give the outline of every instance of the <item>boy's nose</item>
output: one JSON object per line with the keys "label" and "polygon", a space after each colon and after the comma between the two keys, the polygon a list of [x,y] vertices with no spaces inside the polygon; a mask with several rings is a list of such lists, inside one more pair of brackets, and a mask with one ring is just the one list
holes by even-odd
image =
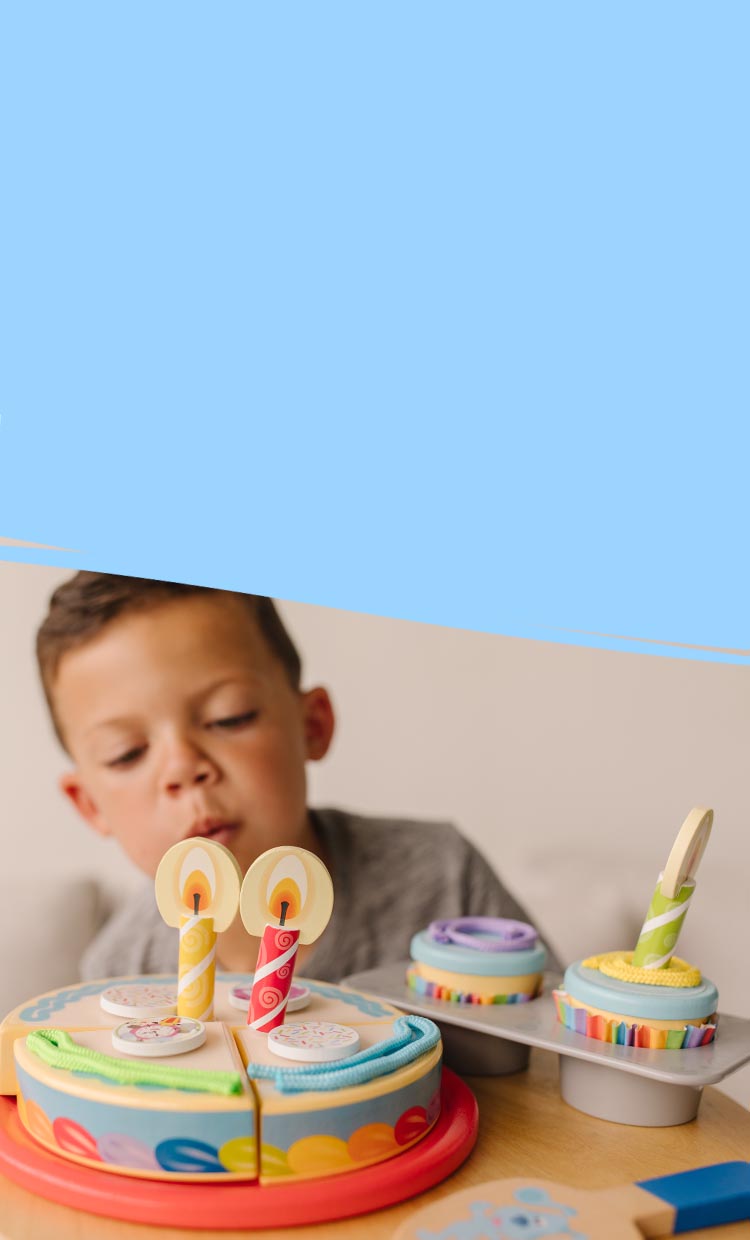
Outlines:
{"label": "boy's nose", "polygon": [[164,776],[164,784],[167,792],[173,795],[201,784],[209,784],[215,781],[217,773],[213,764],[207,756],[185,745],[174,753],[168,762]]}

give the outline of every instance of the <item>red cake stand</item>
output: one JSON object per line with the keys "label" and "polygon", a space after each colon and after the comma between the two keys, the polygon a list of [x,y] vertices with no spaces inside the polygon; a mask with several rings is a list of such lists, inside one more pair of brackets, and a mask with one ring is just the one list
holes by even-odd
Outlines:
{"label": "red cake stand", "polygon": [[269,1186],[237,1182],[224,1184],[177,1183],[134,1178],[96,1170],[63,1159],[34,1142],[18,1119],[15,1099],[0,1097],[0,1173],[34,1194],[76,1209],[124,1221],[206,1230],[279,1228],[328,1221],[368,1213],[415,1196],[445,1179],[467,1158],[477,1140],[478,1106],[469,1088],[448,1069],[443,1069],[440,1116],[428,1135],[405,1153],[380,1164],[334,1177]]}

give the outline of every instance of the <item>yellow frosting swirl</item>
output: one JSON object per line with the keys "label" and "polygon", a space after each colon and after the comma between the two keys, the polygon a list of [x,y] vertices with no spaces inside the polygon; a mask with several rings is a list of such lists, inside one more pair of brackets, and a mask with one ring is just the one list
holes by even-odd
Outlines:
{"label": "yellow frosting swirl", "polygon": [[616,951],[592,956],[582,961],[583,967],[597,969],[606,976],[623,982],[665,986],[676,988],[694,987],[701,983],[702,976],[699,970],[678,957],[673,957],[665,967],[654,969],[632,966],[633,951]]}

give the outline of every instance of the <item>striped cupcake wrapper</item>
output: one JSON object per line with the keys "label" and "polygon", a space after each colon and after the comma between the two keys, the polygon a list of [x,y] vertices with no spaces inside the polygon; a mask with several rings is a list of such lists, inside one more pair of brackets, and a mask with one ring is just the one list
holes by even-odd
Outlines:
{"label": "striped cupcake wrapper", "polygon": [[536,998],[540,992],[527,993],[502,994],[491,996],[481,996],[466,992],[456,991],[426,979],[411,969],[407,973],[407,983],[409,988],[421,996],[427,997],[460,1004],[487,1005],[502,1005],[524,1003]]}
{"label": "striped cupcake wrapper", "polygon": [[624,1020],[610,1019],[601,1015],[592,1014],[567,1002],[567,992],[555,990],[553,996],[559,1021],[567,1028],[593,1039],[615,1044],[650,1049],[688,1049],[709,1044],[714,1038],[716,1030],[716,1015],[712,1016],[711,1022],[700,1026],[686,1025],[683,1029],[673,1030],[653,1028],[647,1025],[629,1024]]}

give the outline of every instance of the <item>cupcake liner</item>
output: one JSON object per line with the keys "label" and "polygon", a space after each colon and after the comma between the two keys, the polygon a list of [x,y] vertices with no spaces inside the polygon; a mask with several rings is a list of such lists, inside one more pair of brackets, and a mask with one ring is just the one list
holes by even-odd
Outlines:
{"label": "cupcake liner", "polygon": [[500,994],[492,996],[481,996],[467,992],[457,991],[426,979],[411,969],[407,973],[407,983],[409,988],[419,995],[455,1003],[465,1004],[500,1005],[522,1003],[530,1001],[539,995],[541,988],[533,993]]}
{"label": "cupcake liner", "polygon": [[566,991],[554,990],[553,997],[559,1021],[567,1028],[591,1038],[609,1043],[651,1049],[689,1049],[708,1044],[713,1041],[717,1027],[715,1015],[711,1017],[711,1022],[700,1026],[688,1025],[676,1030],[654,1028],[645,1024],[629,1023],[625,1020],[592,1014],[567,1002],[568,996]]}

